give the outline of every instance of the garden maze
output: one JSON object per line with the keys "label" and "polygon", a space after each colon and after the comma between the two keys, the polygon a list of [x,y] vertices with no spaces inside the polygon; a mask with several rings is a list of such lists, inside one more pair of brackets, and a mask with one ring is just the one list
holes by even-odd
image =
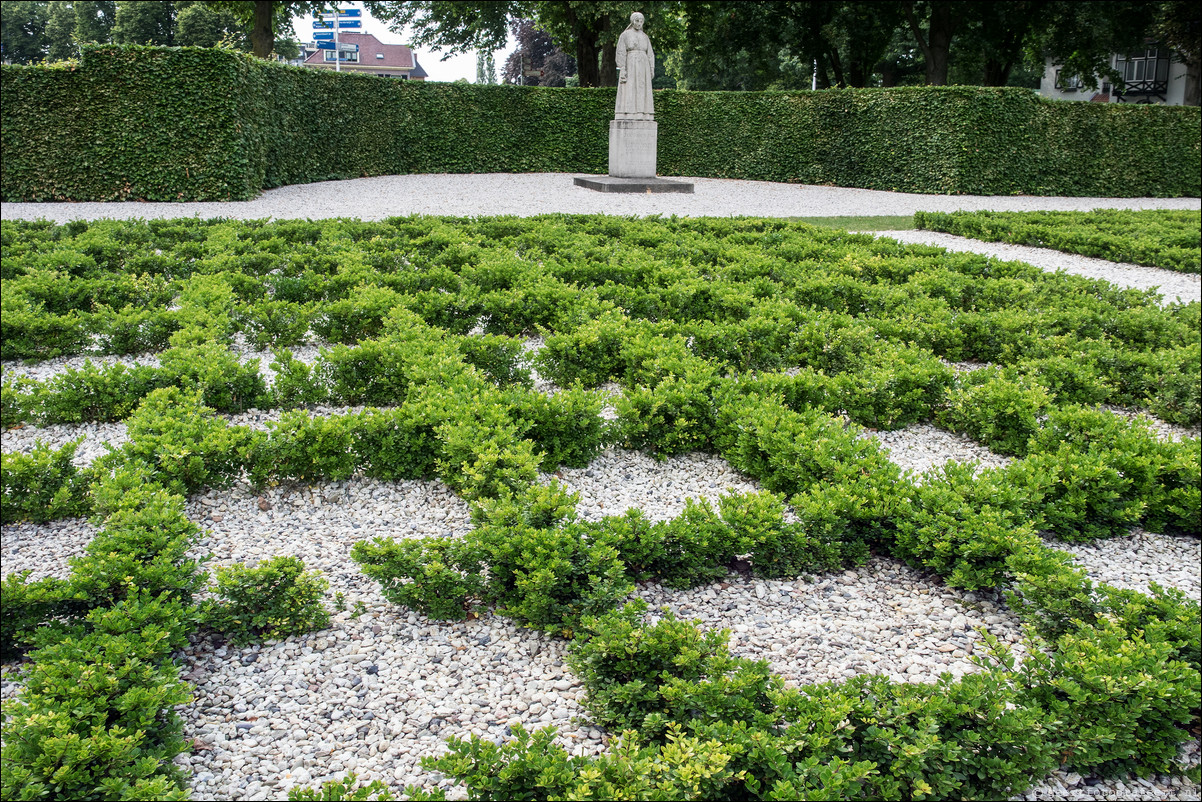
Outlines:
{"label": "garden maze", "polygon": [[[3,506],[4,798],[166,799],[277,796],[335,779],[325,798],[410,798],[993,799],[1019,795],[1049,775],[1160,774],[1196,784],[1201,640],[1196,569],[1148,570],[1165,584],[1108,584],[1087,559],[1091,548],[1122,561],[1153,542],[1196,562],[1199,531],[1200,306],[1017,263],[770,219],[644,219],[561,215],[530,218],[3,223]],[[901,455],[916,431],[983,459],[904,469]],[[1195,212],[1193,257],[1174,252],[1178,270],[1198,271]]]}

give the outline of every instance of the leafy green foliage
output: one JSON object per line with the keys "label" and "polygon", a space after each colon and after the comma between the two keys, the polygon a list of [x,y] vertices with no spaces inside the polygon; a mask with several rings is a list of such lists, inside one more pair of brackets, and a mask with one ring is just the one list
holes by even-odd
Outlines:
{"label": "leafy green foliage", "polygon": [[1084,624],[1056,639],[1052,649],[1044,650],[1034,643],[1018,672],[1023,685],[1023,703],[1040,706],[1058,721],[1052,740],[1071,767],[1104,771],[1169,772],[1175,767],[1178,745],[1188,737],[1184,727],[1202,702],[1198,671],[1177,659],[1178,647],[1166,640],[1148,638],[1138,631],[1131,632],[1102,618],[1095,623]]}
{"label": "leafy green foliage", "polygon": [[766,662],[732,657],[726,647],[729,631],[700,632],[693,624],[679,620],[669,612],[654,626],[641,626],[646,604],[632,603],[621,610],[584,621],[584,631],[572,644],[569,663],[589,690],[586,705],[594,720],[613,731],[637,730],[643,738],[661,741],[667,736],[669,723],[691,720],[693,726],[716,721],[730,722],[741,721],[760,729],[773,726],[771,695],[783,688],[783,682],[769,673]]}
{"label": "leafy green foliage", "polygon": [[[364,802],[375,800],[386,802],[395,799],[387,785],[378,780],[366,784],[360,783],[355,773],[349,773],[341,780],[332,780],[322,784],[319,788],[294,788],[289,791],[288,799],[297,802]],[[407,795],[407,799],[444,799],[443,794],[427,795],[419,793],[418,797]]]}
{"label": "leafy green foliage", "polygon": [[1027,382],[1012,382],[999,375],[975,376],[987,372],[977,370],[968,384],[949,394],[947,406],[936,415],[940,423],[951,431],[962,432],[1002,454],[1026,455],[1027,441],[1038,430],[1038,418],[1045,411],[1051,400],[1046,390],[1038,384]]}
{"label": "leafy green foliage", "polygon": [[[5,65],[2,75],[5,104],[4,200],[247,200],[266,187],[364,175],[454,172],[603,172],[605,164],[605,127],[614,103],[612,90],[396,82],[319,70],[294,70],[217,48],[85,47],[79,62],[64,66]],[[1198,112],[1192,108],[1114,104],[1067,104],[1041,99],[1027,90],[966,87],[911,87],[879,90],[713,94],[665,90],[657,95],[656,111],[666,133],[660,143],[659,164],[664,174],[738,178],[930,193],[1174,196],[1199,194]],[[131,98],[170,98],[171,125],[163,124],[154,102],[131,105]],[[1147,170],[1125,171],[1122,161],[1133,148],[1146,155]],[[345,96],[349,112],[312,104],[312,97]],[[105,144],[116,136],[127,145],[115,152]],[[78,113],[81,107],[125,112]],[[1079,152],[1095,154],[1083,164]]]}
{"label": "leafy green foliage", "polygon": [[554,741],[555,730],[552,726],[530,733],[518,726],[512,739],[499,746],[472,733],[469,739],[450,738],[448,755],[423,760],[424,767],[464,782],[474,798],[485,800],[569,798],[587,800],[622,798],[639,800],[719,798],[738,777],[730,766],[731,756],[722,743],[686,735],[674,724],[665,745],[641,748],[637,738],[627,736],[611,753],[592,759],[571,756]]}
{"label": "leafy green foliage", "polygon": [[6,574],[0,588],[0,659],[7,661],[20,657],[29,649],[40,625],[60,615],[70,612],[74,606],[69,583],[51,576],[34,582],[28,582],[29,571]]}
{"label": "leafy green foliage", "polygon": [[128,421],[129,442],[97,461],[96,467],[101,473],[125,467],[144,471],[171,492],[184,494],[196,492],[206,486],[222,486],[230,483],[245,463],[255,437],[246,429],[230,426],[224,421],[213,416],[213,411],[203,405],[201,391],[186,391],[172,387],[156,390],[149,394]]}
{"label": "leafy green foliage", "polygon": [[185,750],[181,722],[173,707],[191,702],[188,686],[179,680],[176,668],[164,662],[170,650],[168,630],[155,624],[138,630],[110,620],[123,612],[120,607],[91,615],[96,630],[79,638],[69,637],[31,653],[33,664],[25,679],[25,690],[20,699],[6,709],[3,790],[6,798],[21,798],[30,792],[70,798],[147,798],[157,792],[167,799],[185,800],[182,771],[171,762],[175,755]]}
{"label": "leafy green foliage", "polygon": [[1043,247],[1121,262],[1126,262],[1194,273],[1202,272],[1202,242],[1198,233],[1202,227],[1202,215],[1195,211],[1147,210],[1096,210],[1089,212],[1053,211],[1027,212],[918,212],[915,216],[916,228],[941,231],[977,239]]}
{"label": "leafy green foliage", "polygon": [[200,529],[184,516],[182,499],[145,480],[143,475],[126,473],[104,483],[98,491],[98,506],[109,506],[104,500],[111,495],[119,495],[111,506],[102,528],[79,556],[71,558],[71,591],[91,608],[108,606],[140,594],[188,605],[205,582],[199,561],[187,555],[200,539]]}
{"label": "leafy green foliage", "polygon": [[1007,472],[1035,498],[1040,499],[1035,527],[1049,531],[1065,541],[1082,541],[1124,534],[1140,521],[1147,505],[1138,492],[1137,479],[1116,467],[1113,453],[1096,449],[1079,450],[1065,443],[1055,452],[1032,455]]}
{"label": "leafy green foliage", "polygon": [[352,546],[351,555],[365,575],[380,582],[383,595],[391,602],[411,608],[433,619],[462,620],[484,596],[484,581],[479,556],[472,543],[453,538],[423,538],[395,541],[377,537],[373,542],[361,541]]}
{"label": "leafy green foliage", "polygon": [[86,514],[91,509],[86,492],[90,477],[89,472],[80,472],[71,462],[80,441],[77,439],[54,451],[39,440],[30,454],[4,453],[0,458],[0,520],[7,522],[24,519],[39,523],[55,519]]}
{"label": "leafy green foliage", "polygon": [[5,798],[187,799],[183,775],[172,759],[187,748],[176,708],[191,701],[188,686],[182,682],[169,656],[187,644],[187,634],[197,621],[190,595],[205,581],[195,561],[185,557],[199,530],[183,515],[183,499],[146,482],[146,476],[125,471],[101,480],[97,490],[97,510],[108,518],[83,555],[70,561],[70,579],[25,583],[26,575],[9,575],[3,586],[3,649],[32,650],[21,697],[5,709],[2,793]]}
{"label": "leafy green foliage", "polygon": [[329,614],[320,601],[329,583],[316,572],[307,571],[299,558],[280,556],[263,561],[253,568],[240,564],[216,568],[215,600],[206,603],[203,614],[205,624],[229,638],[236,645],[243,645],[257,639],[273,639],[325,628],[329,622]]}
{"label": "leafy green foliage", "polygon": [[1039,539],[1024,518],[1026,498],[1009,485],[1006,474],[998,471],[982,471],[980,476],[975,475],[975,464],[962,464],[950,461],[941,468],[924,474],[925,481],[913,489],[911,502],[896,522],[894,552],[909,563],[935,570],[950,586],[970,589],[998,586],[1007,575],[1014,555],[1037,551],[1040,547]]}

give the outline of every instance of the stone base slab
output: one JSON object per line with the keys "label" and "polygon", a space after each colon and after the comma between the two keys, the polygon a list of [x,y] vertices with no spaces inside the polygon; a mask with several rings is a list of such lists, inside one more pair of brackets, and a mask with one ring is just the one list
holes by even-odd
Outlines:
{"label": "stone base slab", "polygon": [[609,151],[608,174],[613,177],[628,178],[654,178],[656,174],[657,148],[657,122],[650,120],[615,120],[610,121],[609,134]]}
{"label": "stone base slab", "polygon": [[609,176],[574,177],[574,185],[602,192],[619,193],[653,194],[662,193],[681,193],[694,194],[694,187],[693,183],[656,178],[624,178]]}

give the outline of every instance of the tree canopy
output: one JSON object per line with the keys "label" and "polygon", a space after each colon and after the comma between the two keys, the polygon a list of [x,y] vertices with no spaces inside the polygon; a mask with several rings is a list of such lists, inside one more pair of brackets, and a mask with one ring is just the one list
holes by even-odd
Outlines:
{"label": "tree canopy", "polygon": [[233,0],[52,0],[48,2],[9,0],[0,4],[0,47],[6,60],[16,63],[56,61],[78,56],[80,46],[95,43],[207,46],[223,45],[254,52],[264,58],[275,52],[287,58],[295,55],[299,48],[289,36],[293,35],[292,20],[296,14],[312,12],[325,4],[314,2],[276,2],[272,0],[237,1]]}
{"label": "tree canopy", "polygon": [[[1109,81],[1121,87],[1122,78],[1111,64],[1111,55],[1140,50],[1155,42],[1171,48],[1188,69],[1187,102],[1198,103],[1201,19],[1197,4],[1180,0],[955,0],[887,0],[848,2],[837,0],[644,0],[365,0],[364,7],[396,32],[408,34],[415,45],[435,47],[449,56],[472,51],[484,52],[481,75],[489,76],[488,55],[505,48],[510,29],[519,33],[522,54],[538,63],[554,86],[576,73],[580,86],[616,85],[615,45],[633,10],[642,12],[658,55],[656,85],[694,89],[751,90],[846,86],[891,86],[910,83],[1037,86],[1049,57],[1068,74]],[[308,0],[54,0],[47,2],[8,0],[0,5],[0,48],[5,59],[19,64],[70,58],[87,42],[239,46],[261,57],[294,53],[297,45],[285,41],[297,15],[320,12],[327,4]],[[504,80],[523,80],[520,56],[504,65]]]}

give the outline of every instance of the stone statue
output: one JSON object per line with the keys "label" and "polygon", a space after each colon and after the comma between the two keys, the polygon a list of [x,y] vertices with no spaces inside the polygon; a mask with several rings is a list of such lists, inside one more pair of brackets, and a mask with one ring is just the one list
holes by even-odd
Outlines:
{"label": "stone statue", "polygon": [[616,97],[615,120],[654,120],[654,106],[652,90],[652,82],[655,72],[655,55],[647,34],[643,31],[644,15],[635,11],[630,17],[630,24],[620,36],[616,50],[616,64],[620,74]]}

